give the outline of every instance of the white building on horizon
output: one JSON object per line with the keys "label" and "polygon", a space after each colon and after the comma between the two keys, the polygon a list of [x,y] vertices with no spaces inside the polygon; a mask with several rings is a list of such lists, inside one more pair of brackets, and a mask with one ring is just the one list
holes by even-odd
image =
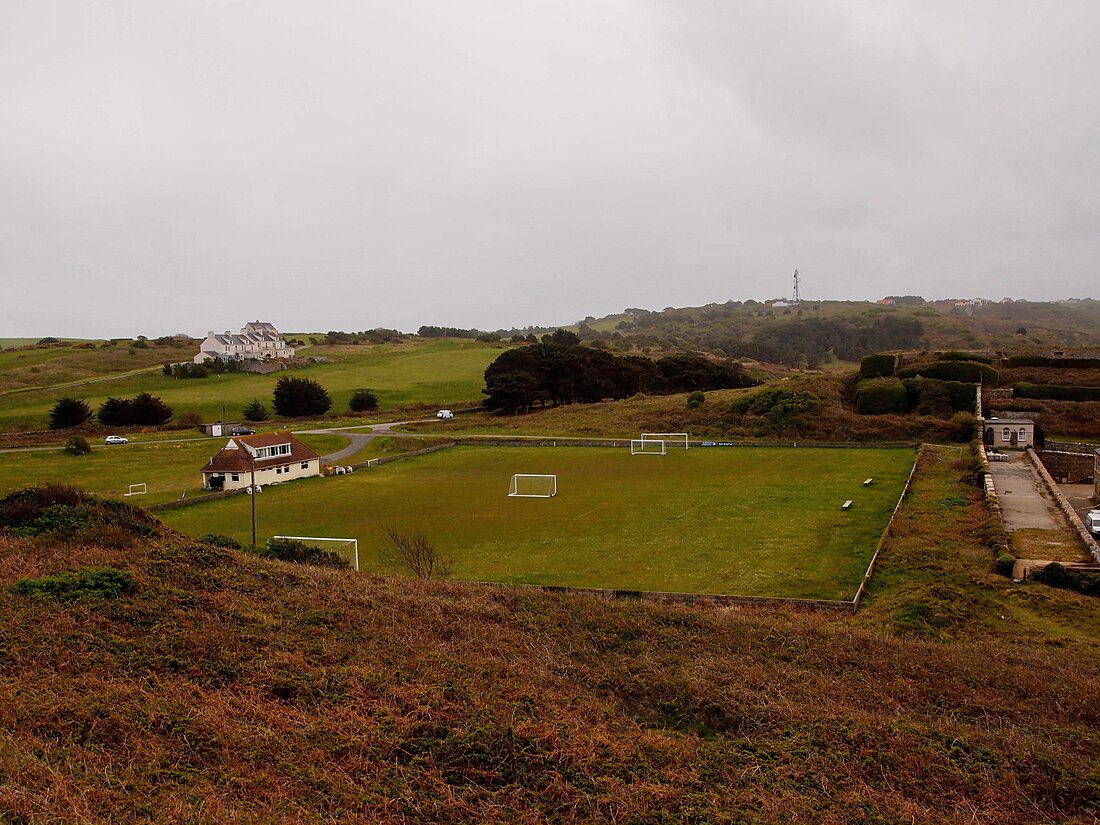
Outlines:
{"label": "white building on horizon", "polygon": [[238,334],[227,331],[223,333],[208,332],[200,347],[200,352],[193,358],[196,364],[212,359],[231,360],[254,360],[285,359],[293,357],[294,349],[288,346],[282,334],[270,323],[258,321],[246,323]]}

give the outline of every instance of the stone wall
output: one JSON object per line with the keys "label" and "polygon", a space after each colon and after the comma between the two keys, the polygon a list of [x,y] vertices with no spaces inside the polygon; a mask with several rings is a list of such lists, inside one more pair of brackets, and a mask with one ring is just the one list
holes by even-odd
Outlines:
{"label": "stone wall", "polygon": [[1036,455],[1053,478],[1059,483],[1083,483],[1092,478],[1094,470],[1093,455],[1070,452],[1048,450],[1036,451]]}

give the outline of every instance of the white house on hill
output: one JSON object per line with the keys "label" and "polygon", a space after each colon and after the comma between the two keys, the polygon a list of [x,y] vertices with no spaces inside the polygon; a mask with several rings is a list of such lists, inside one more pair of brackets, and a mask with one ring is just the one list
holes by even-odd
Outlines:
{"label": "white house on hill", "polygon": [[321,474],[319,456],[302,442],[285,430],[280,432],[264,433],[230,438],[225,447],[201,469],[204,489],[242,489],[251,485],[254,470],[256,484],[261,486]]}
{"label": "white house on hill", "polygon": [[210,331],[200,346],[200,351],[194,358],[195,364],[212,359],[233,360],[258,360],[290,358],[294,355],[294,349],[288,346],[281,333],[271,323],[258,321],[246,323],[238,335],[229,331],[220,334]]}

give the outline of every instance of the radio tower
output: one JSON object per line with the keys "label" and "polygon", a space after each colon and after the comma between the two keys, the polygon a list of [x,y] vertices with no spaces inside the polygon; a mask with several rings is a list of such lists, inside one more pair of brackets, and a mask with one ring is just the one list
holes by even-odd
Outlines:
{"label": "radio tower", "polygon": [[801,299],[800,296],[800,287],[799,274],[796,268],[793,275],[793,289],[792,304],[799,304]]}

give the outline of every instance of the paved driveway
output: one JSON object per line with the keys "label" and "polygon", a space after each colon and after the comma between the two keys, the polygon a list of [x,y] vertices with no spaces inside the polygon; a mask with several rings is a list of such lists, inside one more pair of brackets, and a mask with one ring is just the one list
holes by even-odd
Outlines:
{"label": "paved driveway", "polygon": [[1068,525],[1057,506],[1051,498],[1038,474],[1023,453],[1003,453],[1011,459],[1006,462],[990,462],[991,475],[997,492],[1004,524],[1006,530],[1036,529],[1069,530]]}

